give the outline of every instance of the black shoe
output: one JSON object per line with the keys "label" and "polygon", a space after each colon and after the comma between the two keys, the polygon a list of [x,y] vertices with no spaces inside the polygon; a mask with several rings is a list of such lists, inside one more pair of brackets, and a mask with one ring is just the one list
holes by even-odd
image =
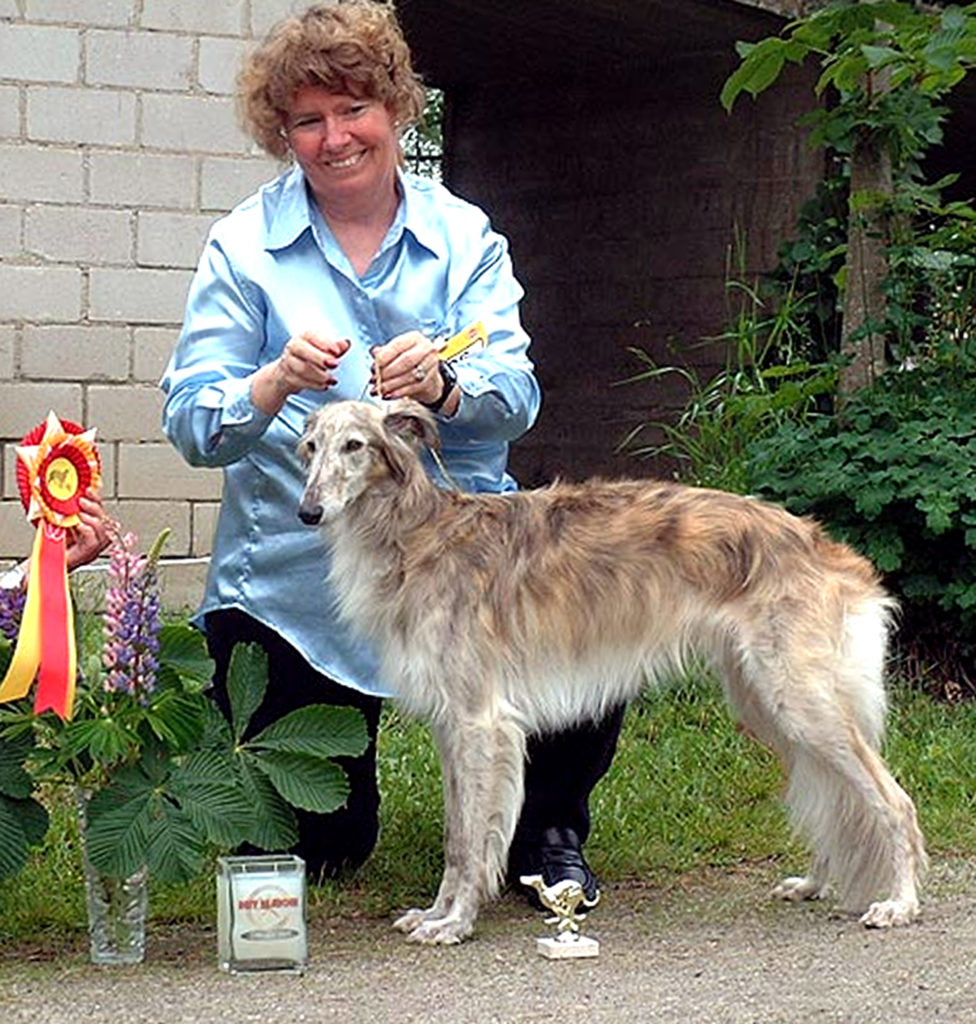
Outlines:
{"label": "black shoe", "polygon": [[[594,905],[599,897],[599,889],[596,877],[584,859],[579,838],[572,828],[553,828],[543,831],[537,846],[529,847],[522,845],[513,848],[510,860],[509,877],[519,888],[533,907],[539,910],[545,910],[535,889],[520,882],[522,876],[541,875],[545,886],[549,887],[566,880],[578,882],[581,886],[587,903]],[[579,913],[589,909],[584,904],[580,904]]]}

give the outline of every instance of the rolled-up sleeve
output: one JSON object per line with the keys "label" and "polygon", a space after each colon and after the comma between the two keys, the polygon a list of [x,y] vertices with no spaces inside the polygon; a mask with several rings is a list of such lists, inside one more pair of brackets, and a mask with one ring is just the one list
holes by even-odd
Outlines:
{"label": "rolled-up sleeve", "polygon": [[190,288],[181,335],[160,384],[167,397],[163,409],[163,431],[191,466],[223,466],[238,460],[265,431],[273,418],[256,409],[251,400],[250,376],[257,370],[264,341],[264,316],[258,296],[252,295],[232,266],[217,238],[211,233]]}

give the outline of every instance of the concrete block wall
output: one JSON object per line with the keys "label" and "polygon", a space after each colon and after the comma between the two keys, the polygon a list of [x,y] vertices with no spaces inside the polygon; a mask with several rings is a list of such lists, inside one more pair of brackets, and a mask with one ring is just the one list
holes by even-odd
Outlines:
{"label": "concrete block wall", "polygon": [[[207,555],[221,484],[219,472],[187,468],[162,437],[159,426],[161,398],[156,385],[178,332],[187,287],[207,230],[212,221],[280,170],[254,148],[238,126],[233,99],[234,79],[242,55],[276,20],[306,4],[285,0],[0,0],[0,566],[26,556],[32,535],[16,491],[14,445],[50,411],[96,428],[104,470],[103,492],[108,510],[147,545],[164,525],[173,529],[167,553],[177,563]],[[199,589],[199,565],[183,573],[167,571],[171,603],[195,603]]]}

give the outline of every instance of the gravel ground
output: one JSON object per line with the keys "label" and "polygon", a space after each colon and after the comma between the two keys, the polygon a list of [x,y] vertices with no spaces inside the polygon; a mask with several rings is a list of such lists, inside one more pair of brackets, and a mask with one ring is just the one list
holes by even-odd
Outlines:
{"label": "gravel ground", "polygon": [[170,1024],[262,1021],[481,1024],[554,1021],[719,1024],[974,1024],[976,1020],[976,863],[954,860],[933,865],[922,919],[915,927],[875,933],[819,904],[792,906],[767,899],[775,879],[771,865],[689,878],[665,891],[636,883],[610,887],[585,930],[601,942],[600,956],[591,960],[549,961],[535,954],[535,937],[547,934],[541,918],[512,895],[486,909],[473,940],[455,948],[423,948],[409,945],[383,921],[372,919],[313,919],[310,924],[310,966],[305,975],[225,975],[216,968],[215,937],[210,929],[151,927],[147,963],[137,968],[96,968],[87,963],[81,948],[57,957],[44,950],[0,957],[0,1021],[39,1024]]}

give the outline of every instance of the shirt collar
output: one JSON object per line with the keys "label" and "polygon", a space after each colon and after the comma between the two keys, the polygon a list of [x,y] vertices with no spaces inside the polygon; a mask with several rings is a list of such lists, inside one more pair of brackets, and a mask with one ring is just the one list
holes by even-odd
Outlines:
{"label": "shirt collar", "polygon": [[413,185],[413,177],[404,173],[398,168],[398,182],[403,199],[402,204],[404,229],[410,231],[416,241],[438,258],[447,259],[448,255],[446,240],[435,228],[435,217],[426,200],[429,191]]}
{"label": "shirt collar", "polygon": [[269,250],[282,249],[294,243],[301,234],[311,228],[309,202],[304,175],[297,163],[282,179],[277,203],[271,211],[265,230],[265,248]]}
{"label": "shirt collar", "polygon": [[[294,243],[301,234],[312,227],[311,201],[301,167],[295,165],[283,178],[279,199],[265,230],[265,248],[269,250],[283,249]],[[390,235],[399,234],[397,229],[409,231],[418,242],[439,258],[447,258],[446,242],[436,231],[424,201],[426,193],[413,186],[411,178],[398,169],[397,178],[402,199]]]}

